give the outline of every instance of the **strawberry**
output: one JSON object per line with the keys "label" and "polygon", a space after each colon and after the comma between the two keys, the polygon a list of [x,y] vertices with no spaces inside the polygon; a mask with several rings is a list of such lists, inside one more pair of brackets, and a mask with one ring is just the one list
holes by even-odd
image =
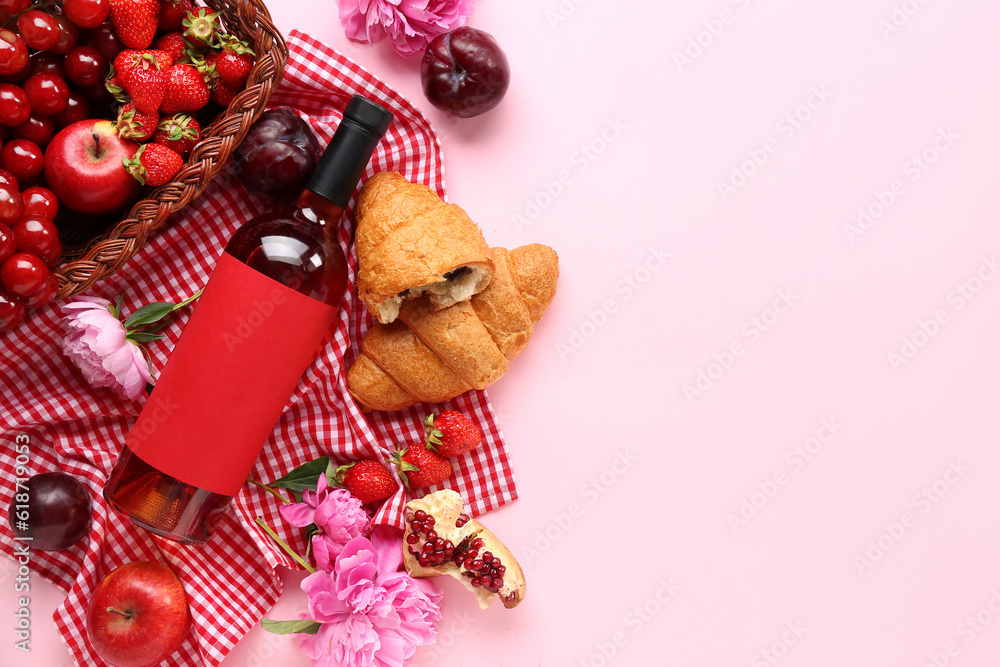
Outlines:
{"label": "strawberry", "polygon": [[219,76],[227,87],[235,91],[241,91],[245,85],[250,72],[255,62],[253,51],[245,42],[231,35],[224,35],[219,37],[223,49],[218,53],[214,63]]}
{"label": "strawberry", "polygon": [[218,35],[222,32],[218,22],[219,13],[205,8],[194,8],[189,10],[182,22],[184,36],[195,46],[218,46]]}
{"label": "strawberry", "polygon": [[211,92],[211,99],[221,106],[228,107],[237,94],[237,92],[229,88],[225,83],[218,81]]}
{"label": "strawberry", "polygon": [[144,49],[150,46],[156,33],[161,5],[160,0],[109,0],[111,21],[118,37],[126,47],[133,49]]}
{"label": "strawberry", "polygon": [[188,11],[192,10],[194,6],[191,0],[163,0],[159,16],[158,29],[164,32],[178,31],[182,29],[182,22],[187,15]]}
{"label": "strawberry", "polygon": [[335,478],[340,486],[344,487],[364,504],[385,500],[393,495],[398,487],[397,483],[386,468],[380,462],[373,460],[364,460],[338,467],[335,474]]}
{"label": "strawberry", "polygon": [[187,54],[188,45],[181,32],[172,32],[164,35],[157,40],[155,44],[156,49],[167,53],[171,58],[172,63],[181,63]]}
{"label": "strawberry", "polygon": [[392,455],[392,462],[398,467],[401,478],[408,489],[418,489],[428,487],[442,482],[450,477],[453,472],[449,461],[436,453],[418,445],[411,447],[406,447]]}
{"label": "strawberry", "polygon": [[144,113],[135,108],[134,104],[130,103],[120,107],[115,126],[120,137],[140,142],[148,140],[157,129],[159,118],[159,113]]}
{"label": "strawberry", "polygon": [[180,112],[190,112],[199,110],[207,104],[210,98],[209,88],[203,75],[193,65],[179,64],[171,67],[167,72],[167,83],[166,94],[160,109],[162,113],[170,115]]}
{"label": "strawberry", "polygon": [[177,114],[165,119],[160,123],[153,136],[153,142],[166,146],[186,158],[190,153],[195,144],[201,139],[201,129],[198,121],[190,116],[182,114]]}
{"label": "strawberry", "polygon": [[458,456],[478,447],[482,440],[483,435],[481,430],[465,416],[455,410],[443,411],[439,416],[429,415],[425,421],[426,447],[437,452],[443,456],[450,457]]}
{"label": "strawberry", "polygon": [[168,183],[183,165],[184,160],[181,156],[171,149],[156,143],[149,143],[140,146],[132,159],[122,158],[123,165],[130,174],[143,185],[158,186]]}
{"label": "strawberry", "polygon": [[164,99],[167,89],[167,76],[165,70],[170,67],[171,59],[166,52],[155,50],[124,50],[115,59],[113,66],[119,84],[129,96],[137,109],[145,113],[156,113]]}

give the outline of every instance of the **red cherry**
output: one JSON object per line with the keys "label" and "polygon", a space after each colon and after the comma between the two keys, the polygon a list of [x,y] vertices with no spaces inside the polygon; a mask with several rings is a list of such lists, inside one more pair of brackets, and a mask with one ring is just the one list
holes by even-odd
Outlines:
{"label": "red cherry", "polygon": [[12,15],[17,14],[28,8],[31,4],[32,0],[0,0],[0,10],[4,11]]}
{"label": "red cherry", "polygon": [[19,252],[7,259],[0,267],[0,282],[8,290],[17,296],[30,297],[38,293],[44,286],[50,272],[41,258],[29,253]]}
{"label": "red cherry", "polygon": [[17,73],[23,69],[27,63],[28,54],[25,44],[17,34],[9,30],[4,29],[0,29],[0,75],[12,75]]}
{"label": "red cherry", "polygon": [[31,112],[30,103],[27,96],[21,88],[13,84],[4,83],[0,85],[0,124],[11,126],[19,125],[26,121]]}
{"label": "red cherry", "polygon": [[42,173],[44,166],[44,155],[40,147],[33,142],[22,139],[16,139],[5,144],[0,152],[0,161],[5,169],[11,172],[19,182],[26,182],[32,180]]}
{"label": "red cherry", "polygon": [[59,31],[59,40],[49,50],[53,53],[63,55],[68,53],[79,43],[79,28],[69,18],[64,15],[56,15],[52,17],[57,24]]}
{"label": "red cherry", "polygon": [[0,223],[0,265],[14,253],[16,246],[15,238],[10,227]]}
{"label": "red cherry", "polygon": [[47,188],[39,186],[36,186],[25,189],[21,194],[24,205],[24,216],[32,215],[38,216],[50,221],[54,220],[59,208],[59,204],[55,194]]}
{"label": "red cherry", "polygon": [[4,185],[0,187],[0,223],[10,226],[22,217],[24,208],[22,197],[16,186]]}
{"label": "red cherry", "polygon": [[107,62],[97,50],[90,46],[82,45],[76,47],[66,55],[64,64],[67,78],[78,86],[85,87],[101,84],[108,73]]}
{"label": "red cherry", "polygon": [[118,53],[123,50],[125,46],[118,37],[113,25],[110,21],[105,21],[92,30],[87,37],[86,43],[100,52],[107,62],[113,62]]}
{"label": "red cherry", "polygon": [[26,299],[24,304],[27,309],[32,309],[39,308],[48,304],[53,300],[58,290],[58,280],[55,274],[50,271],[47,280],[41,289],[34,295]]}
{"label": "red cherry", "polygon": [[58,262],[62,252],[62,247],[56,226],[51,221],[39,216],[27,215],[20,220],[11,227],[16,243],[16,252],[23,252],[37,255],[49,267],[53,266]]}
{"label": "red cherry", "polygon": [[66,77],[64,62],[66,57],[49,51],[40,51],[30,55],[27,67],[28,72],[28,76],[42,72],[53,74],[62,78]]}
{"label": "red cherry", "polygon": [[90,105],[84,93],[77,90],[73,90],[68,98],[66,108],[61,112],[51,117],[57,128],[60,129],[79,121],[88,119],[90,116]]}
{"label": "red cherry", "polygon": [[13,137],[16,139],[27,140],[43,148],[47,145],[54,135],[54,128],[53,121],[48,118],[32,114],[24,123],[18,126],[13,129]]}
{"label": "red cherry", "polygon": [[43,72],[31,75],[24,83],[23,88],[28,97],[33,113],[44,116],[56,115],[67,107],[70,91],[64,79],[54,74]]}
{"label": "red cherry", "polygon": [[36,9],[32,9],[21,14],[17,20],[18,32],[27,47],[39,50],[46,50],[51,48],[59,41],[60,33],[58,24],[51,15]]}
{"label": "red cherry", "polygon": [[1,288],[0,289],[0,332],[12,330],[22,322],[25,316],[25,308],[22,302],[14,295]]}
{"label": "red cherry", "polygon": [[20,192],[19,184],[16,178],[8,171],[0,168],[0,188],[5,187]]}
{"label": "red cherry", "polygon": [[64,14],[74,23],[83,28],[95,28],[102,24],[108,16],[110,8],[108,0],[64,0],[63,7]]}

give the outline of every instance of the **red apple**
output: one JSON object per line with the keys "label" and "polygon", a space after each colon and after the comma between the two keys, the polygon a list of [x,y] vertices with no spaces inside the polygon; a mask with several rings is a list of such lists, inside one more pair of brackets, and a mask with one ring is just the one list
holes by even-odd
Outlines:
{"label": "red apple", "polygon": [[190,625],[190,614],[183,585],[171,569],[161,564],[147,561],[136,561],[117,568],[105,577],[98,586],[91,600],[87,618],[87,630],[91,643],[102,658],[116,667],[147,667],[159,663],[179,646],[187,635]]}
{"label": "red apple", "polygon": [[46,180],[62,205],[79,213],[100,215],[121,210],[138,196],[142,185],[123,168],[122,158],[131,159],[138,148],[137,143],[119,137],[111,121],[88,119],[71,124],[60,131],[50,142],[45,152],[44,168]]}

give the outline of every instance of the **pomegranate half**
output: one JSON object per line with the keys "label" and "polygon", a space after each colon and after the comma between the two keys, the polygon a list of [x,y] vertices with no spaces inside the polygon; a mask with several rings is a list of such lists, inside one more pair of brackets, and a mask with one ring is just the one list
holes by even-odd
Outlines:
{"label": "pomegranate half", "polygon": [[488,608],[497,594],[507,609],[518,605],[524,597],[526,585],[523,572],[513,555],[494,534],[477,521],[465,514],[461,496],[453,490],[442,490],[407,503],[406,524],[403,542],[403,559],[408,572],[413,577],[432,577],[447,574],[457,579],[477,596],[481,609]]}

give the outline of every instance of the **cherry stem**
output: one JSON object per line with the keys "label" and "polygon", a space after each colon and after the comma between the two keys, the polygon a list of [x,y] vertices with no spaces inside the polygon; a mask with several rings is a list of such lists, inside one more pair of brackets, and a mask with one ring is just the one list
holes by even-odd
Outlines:
{"label": "cherry stem", "polygon": [[109,613],[113,613],[126,619],[131,619],[133,615],[131,611],[123,611],[113,607],[108,607],[107,610]]}

